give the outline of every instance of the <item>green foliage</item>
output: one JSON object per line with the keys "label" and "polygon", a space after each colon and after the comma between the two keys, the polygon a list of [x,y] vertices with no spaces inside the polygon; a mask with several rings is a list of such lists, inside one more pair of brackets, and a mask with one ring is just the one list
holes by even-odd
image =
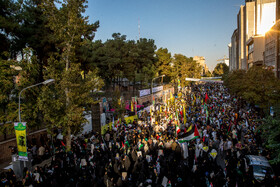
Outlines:
{"label": "green foliage", "polygon": [[164,75],[168,77],[171,77],[171,65],[172,57],[170,51],[169,53],[167,48],[161,48],[156,51],[157,62],[156,65],[158,73],[158,76]]}
{"label": "green foliage", "polygon": [[85,107],[95,102],[90,96],[92,90],[102,88],[103,82],[97,75],[97,71],[88,71],[83,80],[82,73],[82,64],[77,59],[77,53],[76,49],[86,44],[87,41],[93,39],[96,28],[96,24],[88,24],[88,18],[81,15],[85,12],[86,6],[84,0],[64,0],[59,10],[55,5],[53,1],[44,1],[42,5],[44,11],[48,19],[48,26],[57,38],[57,48],[60,50],[49,58],[45,74],[45,79],[51,78],[55,79],[55,83],[52,87],[48,86],[43,88],[40,100],[40,108],[43,112],[45,119],[48,124],[49,129],[60,128],[65,136],[66,134],[66,145],[68,150],[71,149],[71,134],[77,134],[81,129],[81,124],[85,122],[84,113]]}
{"label": "green foliage", "polygon": [[237,70],[230,73],[225,80],[225,85],[229,88],[231,93],[243,98],[247,101],[252,104],[258,104],[261,108],[266,108],[277,103],[280,99],[280,83],[278,79],[274,75],[272,71],[264,68],[265,67],[254,66],[246,72],[243,70]]}
{"label": "green foliage", "polygon": [[225,74],[228,74],[229,70],[229,67],[224,63],[218,63],[214,69],[213,73],[215,77],[216,76],[221,76]]}
{"label": "green foliage", "polygon": [[280,141],[279,143],[280,137],[280,120],[279,111],[276,112],[277,115],[274,117],[269,116],[264,119],[263,122],[263,123],[259,128],[260,131],[266,147],[270,150],[272,154],[272,159],[269,161],[273,164],[279,164],[280,162]]}
{"label": "green foliage", "polygon": [[[21,97],[21,119],[22,121],[26,121],[28,124],[28,128],[33,129],[38,128],[36,127],[42,126],[43,118],[41,111],[39,109],[37,102],[40,92],[41,86],[39,86],[29,89],[28,89],[22,92]],[[22,69],[20,73],[20,77],[17,87],[18,85],[18,93],[23,89],[31,85],[37,84],[38,83],[42,81],[40,79],[39,81],[40,73],[40,67],[36,55],[34,55],[34,51],[29,48],[25,48],[24,51],[23,59],[19,62],[19,64]]]}
{"label": "green foliage", "polygon": [[207,77],[212,77],[212,74],[209,70],[202,76]]}
{"label": "green foliage", "polygon": [[189,82],[184,79],[188,77],[195,78],[200,78],[201,67],[197,62],[193,61],[193,58],[189,58],[181,54],[175,54],[172,61],[172,65],[171,74],[172,82],[177,83],[177,82],[179,78],[181,82],[181,86],[184,86],[188,84],[188,83]]}
{"label": "green foliage", "polygon": [[5,124],[10,121],[15,121],[17,118],[17,107],[14,96],[15,82],[14,80],[16,75],[19,73],[13,68],[16,64],[16,62],[11,60],[6,60],[0,59],[0,125],[0,132],[2,133],[6,133],[11,132],[12,128],[14,127],[9,124]]}

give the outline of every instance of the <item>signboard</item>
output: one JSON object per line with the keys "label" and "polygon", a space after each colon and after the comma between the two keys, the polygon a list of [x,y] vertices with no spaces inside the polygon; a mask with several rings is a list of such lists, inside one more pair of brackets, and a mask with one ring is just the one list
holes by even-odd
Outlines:
{"label": "signboard", "polygon": [[19,160],[26,161],[28,161],[27,147],[26,142],[26,122],[15,122],[14,125],[16,137],[17,144],[18,150]]}
{"label": "signboard", "polygon": [[203,79],[189,78],[184,79],[187,81],[195,81],[208,82],[221,83],[223,83],[223,81],[219,80],[211,80]]}
{"label": "signboard", "polygon": [[143,89],[145,90],[141,90],[140,89],[139,94],[140,97],[145,96],[150,94],[150,89]]}
{"label": "signboard", "polygon": [[153,93],[158,92],[163,90],[163,86],[160,86],[152,88],[152,91]]}

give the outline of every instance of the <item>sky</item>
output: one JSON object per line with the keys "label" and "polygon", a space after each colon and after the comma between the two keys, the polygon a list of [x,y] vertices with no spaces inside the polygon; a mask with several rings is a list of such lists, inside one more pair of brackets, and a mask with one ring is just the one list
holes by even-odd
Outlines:
{"label": "sky", "polygon": [[241,5],[244,4],[245,0],[88,0],[88,8],[86,12],[91,23],[99,20],[100,26],[96,33],[95,40],[100,40],[105,41],[112,38],[112,33],[120,33],[127,36],[128,40],[136,40],[139,38],[138,23],[140,23],[140,38],[154,39],[157,48],[163,47],[168,49],[173,55],[179,53],[188,57],[199,56],[204,56],[208,67],[213,70],[217,63],[217,60],[225,56],[228,57],[228,45],[231,40],[231,36],[233,32],[237,27],[237,14]]}

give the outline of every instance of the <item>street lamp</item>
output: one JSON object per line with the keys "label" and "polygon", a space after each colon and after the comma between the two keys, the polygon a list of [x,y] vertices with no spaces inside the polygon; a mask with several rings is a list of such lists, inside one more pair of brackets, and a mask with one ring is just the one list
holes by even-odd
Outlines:
{"label": "street lamp", "polygon": [[18,106],[19,109],[18,114],[19,118],[19,122],[21,122],[21,116],[20,109],[20,105],[21,101],[20,103],[21,94],[24,90],[37,86],[43,84],[45,85],[51,83],[55,81],[54,79],[49,79],[47,80],[46,80],[43,82],[32,85],[25,88],[20,91],[19,96],[19,108]]}
{"label": "street lamp", "polygon": [[165,75],[161,75],[161,76],[156,77],[152,79],[151,84],[152,98],[152,103],[153,101],[153,80],[161,77],[165,77]]}

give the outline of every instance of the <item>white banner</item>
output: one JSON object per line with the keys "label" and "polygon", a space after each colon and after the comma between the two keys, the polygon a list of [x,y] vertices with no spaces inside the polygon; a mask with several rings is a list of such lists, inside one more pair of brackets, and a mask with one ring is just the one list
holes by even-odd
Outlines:
{"label": "white banner", "polygon": [[213,80],[201,79],[189,78],[184,79],[187,81],[195,81],[208,82],[221,83],[223,83],[223,81],[219,80]]}
{"label": "white banner", "polygon": [[139,90],[139,97],[145,96],[150,94],[150,89],[147,89],[143,90]]}
{"label": "white banner", "polygon": [[160,86],[152,88],[152,91],[153,93],[158,92],[163,90],[163,86]]}

